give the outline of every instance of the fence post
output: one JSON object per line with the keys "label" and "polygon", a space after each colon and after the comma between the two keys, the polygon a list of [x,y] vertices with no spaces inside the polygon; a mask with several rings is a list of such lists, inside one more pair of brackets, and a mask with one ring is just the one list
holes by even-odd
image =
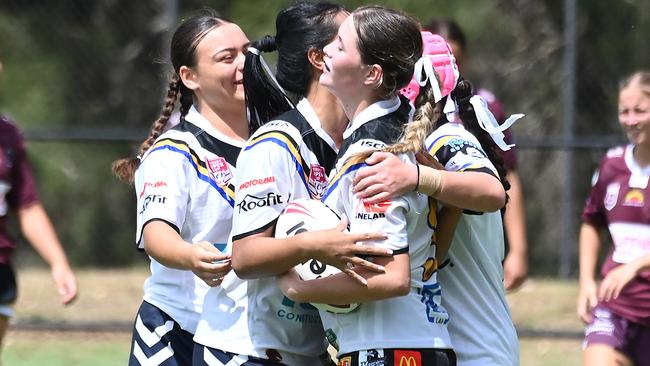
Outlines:
{"label": "fence post", "polygon": [[563,97],[563,138],[565,142],[564,151],[560,154],[564,156],[563,163],[563,172],[564,182],[561,197],[561,238],[558,242],[559,246],[558,251],[559,255],[558,276],[563,279],[568,278],[571,273],[575,250],[577,246],[576,224],[574,208],[574,152],[569,146],[575,140],[575,127],[576,59],[576,27],[577,17],[576,0],[564,0],[564,49],[563,64],[564,74]]}

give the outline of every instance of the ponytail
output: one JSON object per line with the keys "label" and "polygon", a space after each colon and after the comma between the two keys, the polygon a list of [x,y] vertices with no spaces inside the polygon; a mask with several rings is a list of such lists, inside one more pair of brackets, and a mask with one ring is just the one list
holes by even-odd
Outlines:
{"label": "ponytail", "polygon": [[[152,125],[148,137],[142,143],[139,148],[137,157],[124,158],[114,161],[112,165],[112,171],[119,179],[129,184],[133,184],[135,172],[139,165],[143,154],[152,146],[155,141],[162,133],[169,120],[179,93],[181,94],[181,119],[183,119],[192,103],[191,94],[188,89],[184,94],[181,89],[187,89],[180,80],[176,73],[170,79],[167,93],[163,107],[160,116]],[[187,104],[187,96],[189,96],[189,106],[185,105],[185,112],[183,100]]]}
{"label": "ponytail", "polygon": [[288,100],[286,95],[277,82],[266,65],[262,57],[261,52],[272,52],[277,50],[276,41],[274,36],[267,35],[261,39],[252,43],[246,55],[243,73],[243,80],[246,106],[249,114],[250,128],[252,133],[263,124],[280,114],[292,109],[293,105]]}
{"label": "ponytail", "polygon": [[505,191],[510,190],[510,184],[506,177],[507,171],[505,167],[504,162],[501,156],[498,152],[498,147],[488,132],[481,128],[477,119],[474,108],[470,102],[470,98],[474,95],[472,84],[466,80],[461,80],[451,94],[458,106],[458,114],[463,123],[464,127],[477,138],[488,158],[496,168]]}

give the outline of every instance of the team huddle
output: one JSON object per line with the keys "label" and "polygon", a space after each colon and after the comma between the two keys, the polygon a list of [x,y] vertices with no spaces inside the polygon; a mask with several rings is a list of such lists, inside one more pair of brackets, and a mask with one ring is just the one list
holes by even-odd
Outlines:
{"label": "team huddle", "polygon": [[[506,205],[508,184],[499,150],[509,150],[502,131],[522,115],[513,116],[500,126],[470,83],[461,77],[446,39],[426,31],[410,15],[383,7],[367,6],[351,11],[330,2],[299,1],[281,11],[276,18],[276,34],[251,43],[239,26],[208,13],[184,20],[171,40],[171,59],[174,69],[163,111],[136,158],[118,161],[114,167],[116,174],[135,185],[137,197],[137,245],[151,257],[151,276],[145,281],[143,301],[134,324],[130,365],[333,365],[348,366],[519,365],[518,341],[506,300],[503,279],[504,242],[501,209]],[[295,201],[320,200],[342,219],[336,228],[312,231],[298,225],[276,232],[277,219],[288,212],[311,214]],[[331,276],[306,278],[293,269],[306,262],[338,269]],[[264,60],[263,53],[278,51],[277,71],[273,73]],[[383,168],[381,174],[367,174],[370,159]],[[180,121],[173,127],[173,110],[180,101]],[[359,191],[372,190],[370,197],[360,198]],[[327,348],[337,350],[334,359]]]}

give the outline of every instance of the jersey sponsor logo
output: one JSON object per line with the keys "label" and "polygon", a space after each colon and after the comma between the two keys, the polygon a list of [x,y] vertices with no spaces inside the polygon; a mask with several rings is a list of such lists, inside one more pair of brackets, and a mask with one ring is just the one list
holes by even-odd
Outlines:
{"label": "jersey sponsor logo", "polygon": [[394,350],[394,366],[422,366],[421,353],[417,351],[405,350]]}
{"label": "jersey sponsor logo", "polygon": [[[329,344],[338,350],[339,348],[337,337],[334,331],[330,328],[326,330],[325,331],[325,336]],[[351,361],[350,357],[346,357],[344,358],[339,360],[339,362],[344,359],[348,358],[348,362],[346,365],[350,366]]]}
{"label": "jersey sponsor logo", "polygon": [[233,175],[225,158],[217,156],[215,159],[206,159],[207,165],[210,171],[211,178],[220,185],[227,185],[233,177]]}
{"label": "jersey sponsor logo", "polygon": [[166,187],[168,186],[166,182],[162,181],[158,181],[156,182],[145,182],[144,185],[143,189],[139,196],[140,196],[141,199],[144,195],[147,188],[155,188]]}
{"label": "jersey sponsor logo", "polygon": [[272,127],[288,127],[292,125],[288,122],[280,120],[273,120],[275,121],[270,121],[265,124],[265,129],[269,130],[271,126]]}
{"label": "jersey sponsor logo", "polygon": [[319,324],[321,323],[320,317],[316,308],[312,305],[308,303],[297,303],[284,296],[281,303],[282,307],[278,309],[276,314],[279,318],[296,323]]}
{"label": "jersey sponsor logo", "polygon": [[351,356],[346,356],[348,357],[344,357],[338,360],[338,366],[351,366],[352,364],[352,360]]}
{"label": "jersey sponsor logo", "polygon": [[431,323],[438,324],[447,324],[449,320],[449,316],[446,311],[441,305],[441,290],[438,282],[433,284],[425,284],[421,291],[421,302],[425,304],[427,320]]}
{"label": "jersey sponsor logo", "polygon": [[163,196],[164,195],[153,194],[149,194],[144,198],[141,211],[138,213],[140,214],[144,213],[147,209],[150,203],[154,203],[165,204],[166,202],[167,197]]}
{"label": "jersey sponsor logo", "polygon": [[256,179],[252,179],[248,181],[241,184],[240,183],[239,190],[241,190],[246,189],[253,186],[262,185],[272,183],[274,183],[276,180],[275,176],[268,176],[268,177]]}
{"label": "jersey sponsor logo", "polygon": [[384,349],[371,349],[359,351],[359,366],[386,366],[386,359],[384,356]]}
{"label": "jersey sponsor logo", "polygon": [[631,189],[625,196],[623,203],[623,206],[639,207],[643,207],[644,205],[644,195],[642,191],[638,189]]}
{"label": "jersey sponsor logo", "polygon": [[392,203],[392,201],[384,201],[377,203],[368,203],[364,202],[359,206],[360,210],[355,217],[361,220],[372,220],[385,217],[385,213]]}
{"label": "jersey sponsor logo", "polygon": [[327,186],[327,175],[324,167],[320,165],[316,164],[311,164],[310,170],[310,174],[308,182],[310,194],[315,198],[320,199],[324,193]]}
{"label": "jersey sponsor logo", "polygon": [[274,192],[269,192],[266,196],[262,197],[247,194],[242,201],[237,204],[240,214],[242,211],[246,212],[258,208],[270,206],[273,206],[284,203],[282,200],[282,196]]}
{"label": "jersey sponsor logo", "polygon": [[603,200],[604,207],[610,212],[616,205],[618,198],[620,187],[620,183],[610,183],[607,187],[605,196]]}
{"label": "jersey sponsor logo", "polygon": [[456,137],[452,137],[446,144],[449,148],[452,153],[458,152],[463,150],[463,148],[468,147],[472,147],[476,149],[478,149],[478,148],[473,142],[460,138]]}
{"label": "jersey sponsor logo", "polygon": [[368,140],[363,140],[360,142],[360,146],[367,147],[369,147],[373,149],[380,149],[386,146],[386,144],[382,142],[378,141]]}

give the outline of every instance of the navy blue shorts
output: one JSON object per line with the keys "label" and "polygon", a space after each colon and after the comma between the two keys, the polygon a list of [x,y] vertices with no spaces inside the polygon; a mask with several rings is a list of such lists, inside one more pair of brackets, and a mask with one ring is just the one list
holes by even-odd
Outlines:
{"label": "navy blue shorts", "polygon": [[224,351],[218,349],[207,347],[201,344],[195,343],[193,357],[193,366],[264,366],[286,366],[285,364],[275,361],[250,356],[246,356]]}
{"label": "navy blue shorts", "polygon": [[370,349],[339,355],[338,366],[382,366],[387,365],[394,366],[456,366],[456,356],[453,350],[449,349]]}
{"label": "navy blue shorts", "polygon": [[0,264],[0,305],[9,305],[14,303],[17,297],[17,286],[15,274],[14,270],[11,264]]}
{"label": "navy blue shorts", "polygon": [[129,366],[190,366],[192,362],[193,342],[193,334],[184,330],[168,315],[156,307],[144,301],[138,312],[134,325]]}

